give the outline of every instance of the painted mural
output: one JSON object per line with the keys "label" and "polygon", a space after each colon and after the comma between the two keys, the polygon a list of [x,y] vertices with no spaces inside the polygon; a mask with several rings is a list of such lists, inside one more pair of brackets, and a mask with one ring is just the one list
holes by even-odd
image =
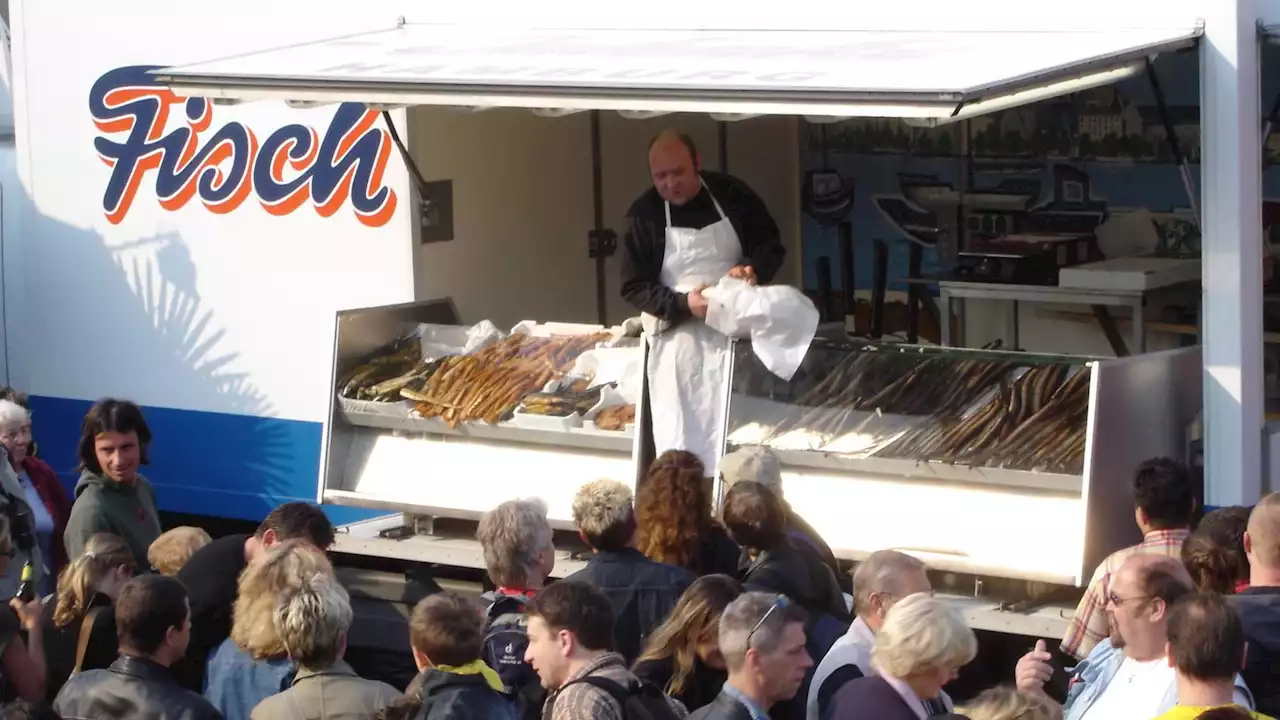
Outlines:
{"label": "painted mural", "polygon": [[[1104,222],[1141,209],[1156,223],[1159,250],[1191,254],[1199,252],[1191,198],[1198,198],[1200,143],[1197,56],[1188,53],[1159,58],[1155,68],[1168,105],[1170,123],[1190,166],[1188,184],[1174,162],[1167,134],[1149,80],[1142,74],[1127,81],[937,129],[913,128],[898,120],[862,119],[824,125],[807,124],[801,163],[806,170],[836,170],[853,189],[853,206],[846,218],[853,224],[856,287],[861,290],[871,288],[873,241],[884,240],[890,248],[890,279],[907,276],[908,246],[913,243],[924,246],[924,272],[937,272],[948,256],[948,247],[937,247],[952,235],[943,226],[956,215],[962,173],[969,172],[968,190],[964,193],[966,234],[970,239],[1022,232],[1090,233]],[[803,232],[806,288],[817,288],[816,265],[819,257],[838,258],[836,227],[805,216]],[[1277,199],[1264,204],[1264,228],[1280,228],[1280,126],[1265,147],[1264,193]],[[1265,49],[1261,107],[1268,112],[1280,87],[1280,48]],[[960,157],[964,132],[973,157],[970,169]]]}

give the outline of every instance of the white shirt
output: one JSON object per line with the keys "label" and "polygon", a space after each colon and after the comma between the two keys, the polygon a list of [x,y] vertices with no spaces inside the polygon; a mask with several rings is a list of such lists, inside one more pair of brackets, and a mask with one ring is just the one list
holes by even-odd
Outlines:
{"label": "white shirt", "polygon": [[1164,700],[1176,683],[1176,675],[1165,657],[1143,662],[1126,657],[1116,673],[1093,705],[1084,714],[1084,720],[1129,720],[1139,718],[1154,718],[1161,714]]}

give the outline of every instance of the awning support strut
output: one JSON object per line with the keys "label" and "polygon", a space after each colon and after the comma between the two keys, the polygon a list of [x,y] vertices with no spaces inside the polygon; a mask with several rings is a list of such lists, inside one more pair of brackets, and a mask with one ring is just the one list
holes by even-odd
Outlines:
{"label": "awning support strut", "polygon": [[1168,107],[1165,96],[1163,92],[1152,60],[1148,57],[1145,62],[1146,74],[1153,93],[1159,115],[1166,132],[1166,139],[1169,145],[1174,161],[1178,164],[1182,181],[1190,206],[1197,231],[1201,227],[1196,190],[1192,178],[1188,162],[1182,150]]}

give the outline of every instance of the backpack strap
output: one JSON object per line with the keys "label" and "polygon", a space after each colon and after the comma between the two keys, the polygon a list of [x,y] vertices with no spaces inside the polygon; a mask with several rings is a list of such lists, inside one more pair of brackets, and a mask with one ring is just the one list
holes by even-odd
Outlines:
{"label": "backpack strap", "polygon": [[590,685],[609,694],[618,704],[621,711],[625,715],[627,700],[634,694],[635,689],[618,683],[603,677],[589,675],[567,682],[561,688],[561,692],[570,685],[582,683]]}
{"label": "backpack strap", "polygon": [[78,674],[83,671],[85,659],[95,624],[103,611],[108,609],[104,606],[98,606],[88,610],[82,620],[79,631],[76,649],[75,660],[72,674]]}

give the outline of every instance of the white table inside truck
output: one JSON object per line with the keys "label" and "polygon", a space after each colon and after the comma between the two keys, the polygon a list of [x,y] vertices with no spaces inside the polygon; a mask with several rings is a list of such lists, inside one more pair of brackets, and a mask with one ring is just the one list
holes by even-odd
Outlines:
{"label": "white table inside truck", "polygon": [[[959,313],[963,318],[964,300],[969,299],[1001,301],[1007,303],[1008,338],[1012,347],[1019,347],[1019,330],[1018,307],[1021,302],[1033,303],[1087,305],[1093,307],[1118,357],[1128,355],[1130,350],[1140,354],[1146,351],[1144,306],[1145,290],[1107,290],[945,280],[939,282],[942,346],[954,346],[951,330],[952,303],[957,300]],[[1111,307],[1128,307],[1132,314],[1131,343],[1127,346],[1115,328],[1114,321],[1106,310]]]}

